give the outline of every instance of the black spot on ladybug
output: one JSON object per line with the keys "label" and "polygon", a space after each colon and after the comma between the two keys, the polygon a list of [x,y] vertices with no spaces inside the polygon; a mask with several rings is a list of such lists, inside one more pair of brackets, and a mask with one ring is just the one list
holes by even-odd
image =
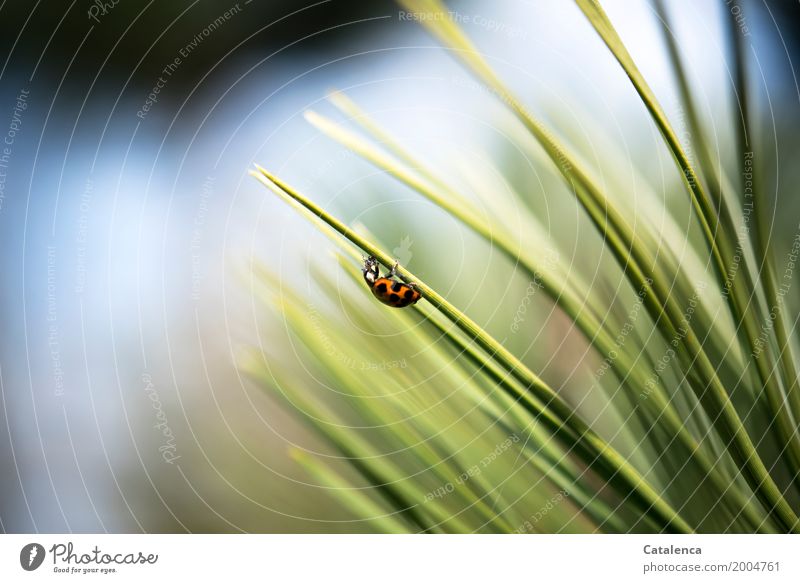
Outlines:
{"label": "black spot on ladybug", "polygon": [[400,301],[401,299],[399,295],[394,293],[393,293],[391,294],[390,295],[390,301],[394,303],[396,303]]}
{"label": "black spot on ladybug", "polygon": [[392,286],[392,291],[395,292],[399,292],[403,286],[403,284],[401,282],[397,281],[395,281]]}
{"label": "black spot on ladybug", "polygon": [[387,291],[387,287],[386,283],[382,282],[376,286],[377,291],[381,293],[385,293]]}
{"label": "black spot on ladybug", "polygon": [[414,294],[413,290],[409,289],[405,291],[404,296],[406,299],[410,299],[412,298]]}

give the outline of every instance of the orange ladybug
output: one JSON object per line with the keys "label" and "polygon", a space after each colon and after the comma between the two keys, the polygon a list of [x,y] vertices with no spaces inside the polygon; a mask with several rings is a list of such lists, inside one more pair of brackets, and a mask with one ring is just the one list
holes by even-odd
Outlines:
{"label": "orange ladybug", "polygon": [[365,258],[362,273],[367,284],[376,298],[383,303],[392,307],[401,308],[414,304],[420,299],[421,295],[415,288],[415,283],[405,283],[396,279],[397,261],[386,277],[380,277],[378,260],[371,256]]}

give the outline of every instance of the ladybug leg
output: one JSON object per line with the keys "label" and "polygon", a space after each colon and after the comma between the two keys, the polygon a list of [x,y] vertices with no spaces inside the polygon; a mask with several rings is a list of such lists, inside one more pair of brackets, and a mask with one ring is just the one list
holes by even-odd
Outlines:
{"label": "ladybug leg", "polygon": [[415,282],[407,282],[407,286],[418,294],[416,299],[412,302],[411,301],[411,305],[416,304],[422,296],[418,290],[417,283]]}
{"label": "ladybug leg", "polygon": [[[394,264],[389,274],[388,275],[389,278],[394,278],[397,274],[397,268],[399,264],[399,263],[396,259],[394,263]],[[416,290],[416,286],[417,286],[416,282],[405,282],[409,287]]]}

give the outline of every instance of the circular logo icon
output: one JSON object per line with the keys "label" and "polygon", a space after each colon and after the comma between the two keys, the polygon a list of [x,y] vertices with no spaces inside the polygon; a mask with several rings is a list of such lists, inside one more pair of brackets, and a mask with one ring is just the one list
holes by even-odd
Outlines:
{"label": "circular logo icon", "polygon": [[45,550],[43,546],[37,543],[29,543],[23,547],[20,553],[20,563],[23,569],[27,571],[32,571],[40,567],[45,557]]}

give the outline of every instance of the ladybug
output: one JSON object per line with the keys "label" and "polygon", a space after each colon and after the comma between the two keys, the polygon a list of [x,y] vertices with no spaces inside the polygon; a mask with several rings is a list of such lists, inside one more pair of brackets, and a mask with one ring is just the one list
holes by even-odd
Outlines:
{"label": "ladybug", "polygon": [[367,284],[376,298],[383,303],[392,307],[400,308],[415,304],[420,299],[421,295],[415,288],[415,283],[405,283],[395,279],[398,263],[396,262],[386,277],[381,277],[379,271],[379,265],[374,256],[365,258],[362,273]]}

